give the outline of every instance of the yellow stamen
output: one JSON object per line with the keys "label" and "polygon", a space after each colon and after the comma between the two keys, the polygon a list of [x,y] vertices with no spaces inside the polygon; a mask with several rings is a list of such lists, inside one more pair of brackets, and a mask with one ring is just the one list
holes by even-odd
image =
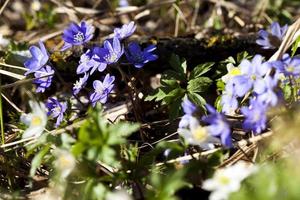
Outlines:
{"label": "yellow stamen", "polygon": [[223,175],[218,177],[218,181],[223,185],[228,185],[230,183],[230,179],[226,176]]}
{"label": "yellow stamen", "polygon": [[38,126],[42,124],[42,119],[38,116],[33,116],[31,120],[31,125],[36,126]]}
{"label": "yellow stamen", "polygon": [[232,70],[231,69],[229,73],[232,77],[233,76],[241,75],[241,72],[239,68],[236,67],[234,68]]}
{"label": "yellow stamen", "polygon": [[192,133],[194,137],[197,141],[202,142],[206,140],[208,136],[208,133],[206,128],[204,127],[199,126],[199,127],[192,132]]}

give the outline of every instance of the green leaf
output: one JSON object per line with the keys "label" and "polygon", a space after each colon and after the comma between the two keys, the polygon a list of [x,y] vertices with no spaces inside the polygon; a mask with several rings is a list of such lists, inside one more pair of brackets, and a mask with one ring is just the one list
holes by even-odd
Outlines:
{"label": "green leaf", "polygon": [[217,90],[219,91],[223,91],[225,88],[225,84],[220,78],[219,81],[218,79],[216,84],[217,86]]}
{"label": "green leaf", "polygon": [[175,71],[171,70],[166,70],[162,75],[161,81],[162,85],[165,81],[166,80],[172,80],[177,82],[182,81],[186,81],[186,79],[185,74],[181,74]]}
{"label": "green leaf", "polygon": [[170,59],[169,62],[169,63],[174,70],[182,75],[185,75],[186,73],[187,68],[187,64],[185,60],[181,60],[179,56],[175,54],[172,54]]}
{"label": "green leaf", "polygon": [[198,93],[205,92],[208,88],[211,85],[212,81],[210,78],[206,77],[198,77],[198,78],[190,80],[188,83],[188,84],[187,88],[188,92],[193,93]]}
{"label": "green leaf", "polygon": [[173,102],[169,104],[169,118],[172,120],[176,119],[179,115],[181,110],[181,105],[182,99],[184,95],[182,95],[182,98],[177,99],[173,101]]}
{"label": "green leaf", "polygon": [[193,79],[197,78],[201,76],[211,70],[211,67],[216,63],[210,62],[206,63],[197,65],[193,70],[192,70],[189,78],[190,80]]}
{"label": "green leaf", "polygon": [[196,93],[188,93],[188,95],[189,99],[193,102],[198,106],[201,107],[205,112],[206,108],[205,107],[206,101],[202,96]]}
{"label": "green leaf", "polygon": [[177,88],[173,90],[169,93],[168,93],[164,99],[164,103],[165,101],[168,105],[169,104],[173,102],[177,99],[182,99],[185,93],[185,90],[181,88]]}
{"label": "green leaf", "polygon": [[292,47],[292,56],[294,56],[297,50],[300,46],[300,36],[298,36]]}
{"label": "green leaf", "polygon": [[46,146],[44,146],[34,157],[31,163],[30,175],[32,178],[35,174],[37,169],[41,164],[43,159],[50,149],[50,146],[48,145]]}
{"label": "green leaf", "polygon": [[151,184],[153,188],[152,190],[148,191],[147,195],[147,199],[166,200],[176,200],[178,199],[175,194],[180,188],[191,186],[185,180],[184,182],[184,177],[186,173],[186,169],[184,168],[182,169],[168,172],[164,172],[162,175],[158,170],[153,169],[150,179]]}

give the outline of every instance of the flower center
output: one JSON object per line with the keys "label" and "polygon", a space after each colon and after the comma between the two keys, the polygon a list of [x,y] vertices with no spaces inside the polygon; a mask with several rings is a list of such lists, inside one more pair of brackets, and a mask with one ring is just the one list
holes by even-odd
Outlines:
{"label": "flower center", "polygon": [[232,69],[229,73],[230,75],[234,76],[241,75],[241,72],[239,68],[236,67]]}
{"label": "flower center", "polygon": [[208,133],[206,128],[204,127],[199,126],[198,128],[193,131],[192,132],[192,133],[194,137],[197,141],[202,142],[206,140],[208,136]]}
{"label": "flower center", "polygon": [[42,123],[42,119],[38,116],[33,116],[31,120],[31,125],[34,126],[40,126]]}
{"label": "flower center", "polygon": [[222,175],[218,177],[218,180],[220,184],[224,185],[228,185],[230,183],[230,179],[226,176]]}
{"label": "flower center", "polygon": [[88,63],[86,62],[90,61],[90,57],[84,54],[83,54],[80,59],[80,63]]}
{"label": "flower center", "polygon": [[143,62],[144,58],[142,54],[143,53],[138,53],[135,55],[134,56],[135,61],[139,62]]}
{"label": "flower center", "polygon": [[82,32],[78,32],[78,33],[74,35],[74,42],[82,42],[84,39],[85,38],[83,33]]}
{"label": "flower center", "polygon": [[111,53],[105,56],[104,59],[105,59],[107,63],[112,63],[116,62],[118,57],[117,57],[116,53],[112,52]]}
{"label": "flower center", "polygon": [[53,108],[53,110],[52,110],[54,115],[59,114],[61,111],[61,107],[59,106],[55,106],[57,107]]}
{"label": "flower center", "polygon": [[105,89],[101,87],[100,87],[95,90],[96,92],[97,93],[101,95],[103,94]]}
{"label": "flower center", "polygon": [[256,75],[252,74],[254,75],[251,75],[251,79],[254,80],[256,80]]}
{"label": "flower center", "polygon": [[292,73],[290,72],[294,72],[294,68],[295,70],[294,66],[288,66],[286,69],[286,71]]}
{"label": "flower center", "polygon": [[72,161],[68,156],[64,155],[63,155],[59,157],[59,163],[62,168],[70,168],[71,165],[72,167]]}

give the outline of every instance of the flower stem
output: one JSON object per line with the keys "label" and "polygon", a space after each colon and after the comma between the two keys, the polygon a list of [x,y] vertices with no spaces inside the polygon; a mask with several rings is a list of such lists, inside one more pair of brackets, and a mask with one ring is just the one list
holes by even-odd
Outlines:
{"label": "flower stem", "polygon": [[2,83],[1,77],[0,75],[0,120],[1,136],[1,141],[3,145],[5,143],[4,128],[3,119],[3,115],[2,100],[2,94],[1,96],[2,92],[2,89],[1,84],[2,86],[1,81]]}

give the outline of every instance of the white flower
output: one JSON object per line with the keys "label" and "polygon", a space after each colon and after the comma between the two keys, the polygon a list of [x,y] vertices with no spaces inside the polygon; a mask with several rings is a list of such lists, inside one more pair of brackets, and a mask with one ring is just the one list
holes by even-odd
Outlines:
{"label": "white flower", "polygon": [[9,44],[9,40],[3,37],[3,36],[0,32],[0,46],[5,47]]}
{"label": "white flower", "polygon": [[21,121],[30,127],[28,127],[23,134],[23,138],[35,137],[39,137],[42,134],[47,123],[47,118],[46,109],[44,104],[32,101],[30,101],[29,104],[31,108],[32,112],[28,114],[22,114],[21,117]]}
{"label": "white flower", "polygon": [[72,172],[76,165],[76,160],[75,158],[69,151],[61,149],[56,149],[54,153],[56,157],[56,160],[54,161],[54,165],[57,171],[60,173],[61,177],[65,178],[69,176],[70,173]]}
{"label": "white flower", "polygon": [[234,77],[234,76],[241,75],[241,71],[239,67],[236,67],[231,63],[227,64],[226,66],[228,73],[225,75],[221,77],[221,78],[224,83],[226,83]]}
{"label": "white flower", "polygon": [[116,190],[115,192],[111,193],[108,194],[106,198],[106,200],[132,200],[132,197],[126,192],[122,190]]}
{"label": "white flower", "polygon": [[214,148],[214,143],[220,143],[220,140],[217,138],[209,134],[207,127],[201,126],[196,118],[192,116],[187,116],[186,122],[187,123],[183,124],[187,126],[185,127],[182,125],[183,128],[178,128],[178,133],[184,138],[187,143],[193,145],[197,145],[204,149],[210,149]]}
{"label": "white flower", "polygon": [[257,170],[257,167],[253,165],[248,164],[243,161],[239,161],[239,162],[231,166],[217,170],[211,179],[208,179],[203,182],[202,188],[209,191],[212,191],[211,196],[210,194],[209,200],[227,200],[230,193],[238,191],[240,188],[241,182],[246,178]]}
{"label": "white flower", "polygon": [[34,0],[31,4],[31,9],[34,11],[39,11],[40,10],[42,6],[39,0]]}

